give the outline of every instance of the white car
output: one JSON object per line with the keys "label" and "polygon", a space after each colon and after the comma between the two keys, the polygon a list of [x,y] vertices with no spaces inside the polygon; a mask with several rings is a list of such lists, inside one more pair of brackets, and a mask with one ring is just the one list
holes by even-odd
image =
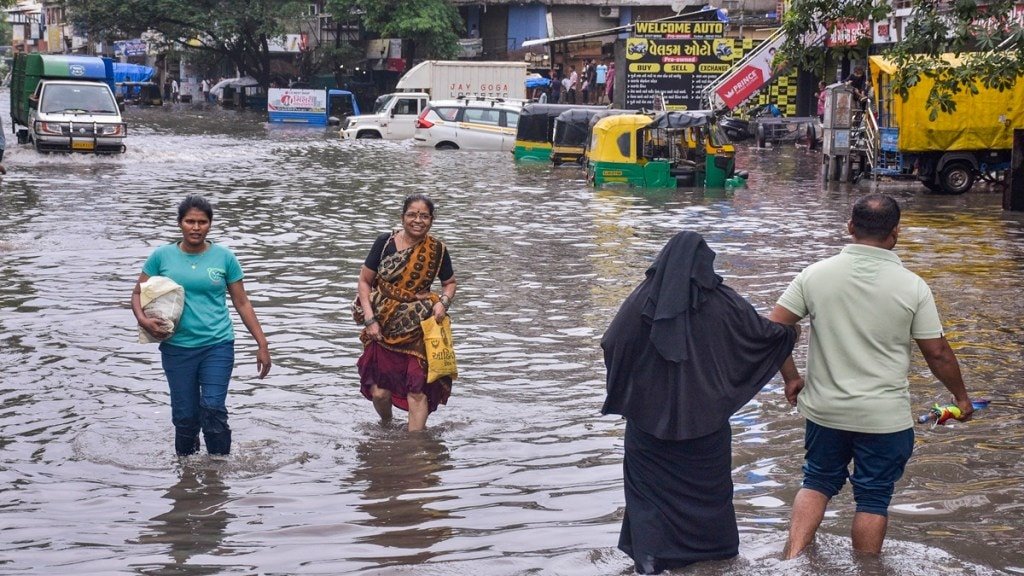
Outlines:
{"label": "white car", "polygon": [[488,151],[513,151],[521,107],[521,103],[495,99],[471,97],[454,100],[432,101],[417,119],[413,143],[418,146],[427,146],[439,149],[458,149]]}

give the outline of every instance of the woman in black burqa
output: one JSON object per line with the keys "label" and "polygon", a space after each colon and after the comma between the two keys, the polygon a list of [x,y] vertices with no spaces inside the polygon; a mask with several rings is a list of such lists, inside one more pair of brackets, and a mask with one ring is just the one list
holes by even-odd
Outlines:
{"label": "woman in black burqa", "polygon": [[618,547],[633,558],[638,573],[651,574],[705,560],[719,560],[737,556],[739,539],[732,499],[730,418],[770,380],[790,354],[799,334],[795,327],[778,324],[761,317],[747,301],[724,284],[713,268],[715,254],[698,233],[682,231],[669,241],[646,272],[646,277],[624,302],[601,341],[607,370],[607,396],[602,412],[626,417],[624,469],[625,509]]}

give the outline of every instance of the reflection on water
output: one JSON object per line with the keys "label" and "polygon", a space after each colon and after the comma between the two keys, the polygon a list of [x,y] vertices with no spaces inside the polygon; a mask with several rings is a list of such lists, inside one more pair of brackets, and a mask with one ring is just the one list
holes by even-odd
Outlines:
{"label": "reflection on water", "polygon": [[[593,191],[577,170],[514,165],[507,154],[441,153],[392,142],[342,142],[331,131],[268,127],[258,117],[204,106],[128,110],[128,153],[117,157],[43,156],[12,143],[4,159],[10,171],[0,186],[0,482],[0,573],[193,574],[629,574],[631,561],[615,549],[622,509],[621,420],[599,416],[604,376],[598,342],[608,322],[660,247],[681,228],[699,231],[717,252],[716,269],[763,312],[768,310],[796,272],[842,247],[848,206],[865,188],[820,185],[817,156],[800,149],[740,149],[738,164],[752,173],[748,188],[728,191]],[[916,452],[894,499],[886,551],[879,560],[851,556],[848,536],[854,505],[848,489],[834,499],[814,550],[796,562],[779,561],[802,463],[802,420],[783,400],[778,379],[733,419],[736,508],[742,536],[739,559],[693,567],[686,574],[936,574],[1024,573],[1024,475],[1020,470],[1023,422],[1021,300],[1024,236],[1021,216],[1002,213],[999,194],[980,189],[959,197],[926,195],[913,184],[884,184],[905,208],[898,255],[930,283],[972,392],[993,402],[972,423],[918,430]],[[178,463],[173,454],[167,392],[156,348],[138,344],[127,298],[143,261],[155,246],[175,239],[174,206],[186,192],[209,194],[216,211],[211,237],[236,251],[245,270],[247,288],[270,340],[275,366],[268,380],[255,379],[254,346],[240,323],[236,368],[228,400],[237,447],[227,461]],[[357,391],[358,328],[346,314],[360,264],[377,234],[396,226],[403,196],[425,191],[438,201],[434,231],[451,250],[460,289],[451,313],[461,371],[450,402],[431,417],[427,435],[380,428],[371,405]],[[923,409],[947,396],[918,358],[911,374],[913,404]]]}
{"label": "reflection on water", "polygon": [[[222,567],[215,564],[202,564],[202,557],[217,553],[233,515],[227,510],[228,491],[216,468],[197,469],[188,464],[180,470],[180,479],[162,497],[171,501],[171,509],[152,518],[150,526],[138,537],[138,543],[162,545],[168,549],[169,561],[160,567],[135,566],[140,573],[155,576],[175,574],[203,575],[221,573]],[[189,561],[195,557],[199,561]]]}
{"label": "reflection on water", "polygon": [[374,527],[375,531],[357,540],[375,544],[383,549],[396,548],[408,550],[404,555],[361,559],[383,564],[421,564],[437,554],[427,552],[434,545],[451,536],[453,531],[443,521],[451,516],[446,511],[432,507],[435,502],[454,499],[439,488],[441,481],[439,474],[452,468],[447,447],[434,431],[410,434],[396,428],[385,432],[376,431],[360,441],[356,448],[358,463],[349,481],[362,488],[361,502],[356,508],[370,517],[366,520],[356,520],[357,524]]}

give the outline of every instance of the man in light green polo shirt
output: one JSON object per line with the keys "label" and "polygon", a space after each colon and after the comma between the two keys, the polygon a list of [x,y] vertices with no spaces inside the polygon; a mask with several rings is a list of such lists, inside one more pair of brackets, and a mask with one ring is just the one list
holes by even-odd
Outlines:
{"label": "man in light green polo shirt", "polygon": [[[893,249],[898,239],[900,210],[893,197],[873,193],[856,200],[847,229],[854,240],[837,255],[807,267],[790,284],[768,318],[779,323],[794,324],[809,316],[811,325],[805,381],[790,357],[782,367],[786,398],[806,417],[804,480],[794,502],[790,529],[784,556],[792,559],[811,543],[831,498],[850,480],[857,507],[851,531],[853,548],[859,552],[880,553],[887,528],[887,511],[895,482],[900,478],[913,449],[914,433],[907,376],[911,359],[911,340],[915,341],[932,372],[953,395],[965,419],[973,410],[955,355],[945,339],[931,291],[923,279],[905,269]],[[848,470],[851,459],[855,463],[852,476]]]}

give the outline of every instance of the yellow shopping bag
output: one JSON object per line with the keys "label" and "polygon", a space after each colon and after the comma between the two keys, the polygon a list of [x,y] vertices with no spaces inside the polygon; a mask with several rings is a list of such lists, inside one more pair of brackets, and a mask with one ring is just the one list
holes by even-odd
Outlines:
{"label": "yellow shopping bag", "polygon": [[451,377],[454,381],[457,377],[457,368],[453,345],[450,320],[447,315],[439,324],[432,315],[420,323],[423,331],[428,368],[426,381],[430,383],[446,376]]}

